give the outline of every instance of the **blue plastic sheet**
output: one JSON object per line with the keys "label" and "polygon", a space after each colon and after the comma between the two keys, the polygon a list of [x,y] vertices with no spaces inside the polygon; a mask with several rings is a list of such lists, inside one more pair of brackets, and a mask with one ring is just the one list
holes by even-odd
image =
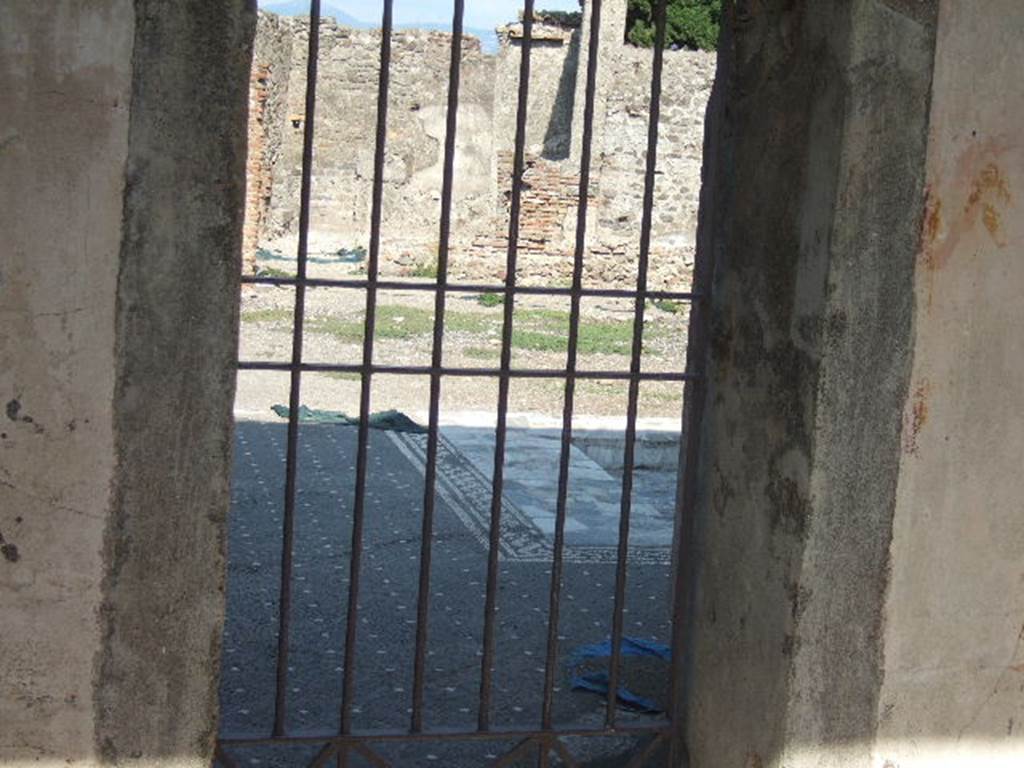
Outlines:
{"label": "blue plastic sheet", "polygon": [[[574,690],[583,690],[604,695],[608,695],[610,683],[608,673],[601,671],[580,674],[574,673],[578,667],[589,660],[610,658],[612,654],[611,639],[602,642],[579,646],[569,655],[568,665],[574,672],[571,677],[571,685]],[[671,651],[668,645],[654,641],[624,635],[621,645],[621,656],[653,657],[667,662],[671,660]],[[655,702],[631,692],[623,686],[619,686],[616,695],[617,702],[634,711],[649,714],[657,714],[662,711]]]}

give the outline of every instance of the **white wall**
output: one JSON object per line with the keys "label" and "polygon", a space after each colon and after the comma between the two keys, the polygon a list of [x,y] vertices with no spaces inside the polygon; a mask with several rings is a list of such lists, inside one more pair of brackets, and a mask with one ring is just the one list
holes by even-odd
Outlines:
{"label": "white wall", "polygon": [[1020,209],[1024,183],[1024,92],[1019,83],[1024,64],[1024,6],[1017,0],[989,0],[980,4],[943,0],[940,11],[927,168],[928,193],[923,241],[917,269],[914,366],[904,421],[903,448],[891,553],[892,573],[885,611],[885,676],[880,703],[877,766],[1024,766],[1024,210]]}
{"label": "white wall", "polygon": [[93,749],[93,670],[101,642],[99,620],[103,566],[102,550],[114,461],[111,408],[114,394],[115,306],[127,146],[134,17],[131,0],[82,3],[75,0],[0,3],[0,82],[4,83],[0,117],[0,367],[0,531],[7,549],[0,559],[0,765],[63,765],[65,757],[89,762]]}

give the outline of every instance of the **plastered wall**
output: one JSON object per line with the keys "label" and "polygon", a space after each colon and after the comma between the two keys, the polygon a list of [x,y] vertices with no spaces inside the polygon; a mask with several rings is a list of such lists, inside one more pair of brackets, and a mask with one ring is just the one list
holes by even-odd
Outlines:
{"label": "plastered wall", "polygon": [[101,646],[100,609],[105,572],[103,546],[115,465],[112,409],[115,385],[115,307],[131,98],[134,9],[131,0],[84,4],[69,0],[44,4],[17,2],[0,5],[0,78],[5,83],[0,123],[0,347],[0,529],[3,555],[0,559],[0,765],[58,765],[69,759],[88,762],[94,754],[94,665]]}
{"label": "plastered wall", "polygon": [[1024,435],[1024,214],[1024,145],[1019,128],[1024,122],[1024,92],[1013,86],[1024,63],[1024,8],[1012,0],[994,0],[981,11],[960,2],[941,2],[935,59],[923,235],[916,266],[913,376],[903,418],[902,451],[891,554],[891,574],[885,609],[885,675],[881,693],[876,764],[912,768],[979,765],[1007,768],[1024,764]]}

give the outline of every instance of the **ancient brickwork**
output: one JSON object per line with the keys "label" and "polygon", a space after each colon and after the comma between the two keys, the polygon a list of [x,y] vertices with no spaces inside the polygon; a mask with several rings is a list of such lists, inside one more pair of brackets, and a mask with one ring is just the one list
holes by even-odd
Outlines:
{"label": "ancient brickwork", "polygon": [[[538,155],[530,155],[526,158],[521,197],[521,211],[517,253],[518,273],[524,283],[568,283],[571,279],[576,214],[579,186],[579,167],[564,161],[549,160]],[[453,271],[457,277],[504,277],[508,247],[508,229],[512,184],[513,152],[498,152],[498,182],[500,211],[495,226],[491,231],[468,242],[459,243],[453,255]],[[593,185],[589,197],[594,198]]]}
{"label": "ancient brickwork", "polygon": [[287,80],[291,75],[291,54],[293,35],[283,33],[282,26],[288,22],[277,15],[266,14],[261,17],[254,44],[254,57],[250,82],[246,203],[243,237],[243,269],[251,274],[255,269],[255,255],[260,242],[267,235],[275,172],[280,154],[287,93]]}

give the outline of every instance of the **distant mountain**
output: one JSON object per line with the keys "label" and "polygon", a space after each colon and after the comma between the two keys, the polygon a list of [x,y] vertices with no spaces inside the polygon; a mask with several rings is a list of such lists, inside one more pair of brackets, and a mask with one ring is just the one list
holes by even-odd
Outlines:
{"label": "distant mountain", "polygon": [[[378,25],[360,20],[343,11],[335,4],[328,2],[321,2],[321,17],[332,17],[341,25],[359,29],[366,29],[373,28]],[[263,2],[259,2],[260,9],[285,16],[308,16],[310,9],[310,0],[289,0],[288,2],[277,5],[269,6]]]}
{"label": "distant mountain", "polygon": [[[496,32],[492,29],[465,27],[463,29],[464,34],[474,36],[481,40],[481,45],[484,52],[491,54],[497,53],[499,45]],[[395,25],[397,29],[419,29],[451,32],[452,28],[451,23],[429,22],[421,22],[419,23],[404,23]]]}
{"label": "distant mountain", "polygon": [[[331,2],[321,2],[321,17],[332,17],[341,25],[359,29],[379,28],[379,23],[363,21],[352,16]],[[290,0],[279,5],[267,6],[264,2],[259,3],[261,8],[280,15],[293,16],[306,16],[309,12],[309,0]],[[491,29],[465,27],[463,33],[480,38],[483,51],[494,55],[498,50],[498,40],[496,32]],[[394,25],[396,29],[421,29],[451,32],[451,24],[439,22],[423,22],[419,23],[402,23]]]}

